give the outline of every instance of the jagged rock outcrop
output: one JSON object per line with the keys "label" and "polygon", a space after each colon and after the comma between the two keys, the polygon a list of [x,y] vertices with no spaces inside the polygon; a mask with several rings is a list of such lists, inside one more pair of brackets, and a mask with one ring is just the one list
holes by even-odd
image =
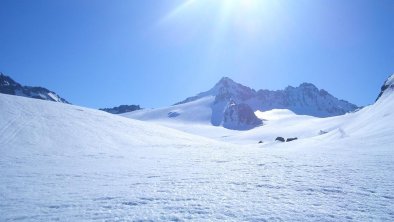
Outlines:
{"label": "jagged rock outcrop", "polygon": [[381,86],[381,91],[378,96],[376,100],[376,101],[380,99],[383,95],[387,93],[392,93],[390,92],[394,91],[394,74],[392,74],[384,83],[382,87]]}

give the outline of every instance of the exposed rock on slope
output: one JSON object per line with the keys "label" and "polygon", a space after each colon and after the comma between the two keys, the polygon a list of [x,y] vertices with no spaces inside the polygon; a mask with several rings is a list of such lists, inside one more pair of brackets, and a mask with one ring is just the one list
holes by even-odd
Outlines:
{"label": "exposed rock on slope", "polygon": [[381,88],[381,91],[376,100],[376,101],[380,99],[383,94],[392,92],[393,90],[394,92],[394,74],[392,74],[385,82]]}
{"label": "exposed rock on slope", "polygon": [[110,108],[103,108],[99,110],[101,110],[109,113],[116,114],[120,114],[134,111],[139,110],[141,110],[141,107],[138,105],[121,105],[116,107]]}

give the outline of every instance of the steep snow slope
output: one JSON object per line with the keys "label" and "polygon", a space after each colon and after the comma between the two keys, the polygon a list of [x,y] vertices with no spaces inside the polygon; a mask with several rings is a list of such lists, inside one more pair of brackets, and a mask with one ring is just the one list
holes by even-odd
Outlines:
{"label": "steep snow slope", "polygon": [[[348,120],[353,122],[343,123],[343,130],[333,130],[327,134],[289,143],[241,146],[232,146],[151,124],[127,119],[102,112],[74,106],[6,95],[0,95],[0,217],[0,221],[18,220],[33,221],[179,221],[187,220],[200,221],[222,220],[229,221],[392,221],[394,217],[394,187],[393,114],[392,95],[387,94],[374,105]],[[292,117],[290,112],[276,120]]]}

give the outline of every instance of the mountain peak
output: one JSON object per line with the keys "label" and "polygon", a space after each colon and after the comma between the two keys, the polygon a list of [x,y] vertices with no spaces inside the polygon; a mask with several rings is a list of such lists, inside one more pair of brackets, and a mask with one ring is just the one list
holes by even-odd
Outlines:
{"label": "mountain peak", "polygon": [[305,82],[301,84],[300,83],[299,88],[312,89],[318,89],[314,84]]}
{"label": "mountain peak", "polygon": [[41,87],[22,86],[22,85],[12,79],[11,77],[7,76],[0,72],[0,93],[1,93],[26,97],[51,101],[64,103],[68,103],[67,101],[59,96],[55,93],[45,88]]}
{"label": "mountain peak", "polygon": [[18,83],[16,83],[13,79],[6,75],[4,75],[1,71],[0,73],[0,87],[14,85],[18,85]]}
{"label": "mountain peak", "polygon": [[224,88],[244,88],[249,88],[241,84],[236,82],[235,81],[228,77],[222,77],[214,86],[211,90],[210,90],[213,95],[215,95]]}
{"label": "mountain peak", "polygon": [[225,76],[223,77],[222,77],[216,85],[221,84],[228,85],[226,84],[231,84],[236,83],[230,78]]}
{"label": "mountain peak", "polygon": [[242,100],[253,97],[253,96],[256,92],[256,91],[248,87],[236,82],[230,78],[228,77],[222,77],[214,86],[214,87],[207,91],[200,93],[195,96],[189,97],[182,101],[174,104],[175,105],[183,104],[186,103],[190,102],[209,96],[213,96],[217,98],[217,101],[225,99],[233,99],[238,100],[239,97]]}
{"label": "mountain peak", "polygon": [[256,91],[248,87],[234,81],[228,77],[223,77],[208,93],[216,97],[215,101],[218,102],[225,100],[234,100],[235,102],[239,102],[253,97],[255,95]]}

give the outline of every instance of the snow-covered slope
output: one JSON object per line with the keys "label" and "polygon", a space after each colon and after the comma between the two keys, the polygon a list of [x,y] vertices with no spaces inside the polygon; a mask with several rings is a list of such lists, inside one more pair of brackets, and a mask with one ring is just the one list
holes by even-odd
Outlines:
{"label": "snow-covered slope", "polygon": [[51,101],[65,103],[69,103],[64,99],[62,98],[54,92],[42,87],[23,86],[12,79],[8,76],[7,76],[2,73],[0,73],[0,93],[1,93],[26,97],[38,99]]}

